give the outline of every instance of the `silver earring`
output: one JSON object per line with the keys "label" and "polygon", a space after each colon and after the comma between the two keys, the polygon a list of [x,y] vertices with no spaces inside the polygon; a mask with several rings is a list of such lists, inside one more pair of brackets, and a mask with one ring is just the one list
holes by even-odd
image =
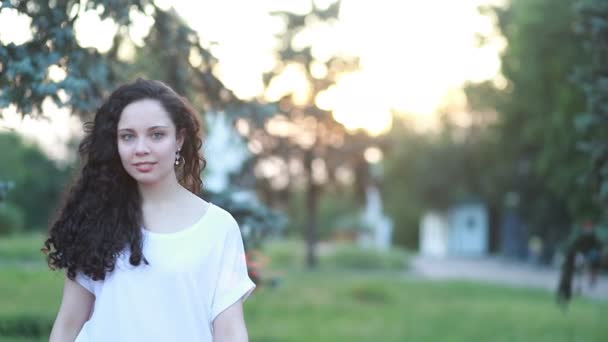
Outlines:
{"label": "silver earring", "polygon": [[180,150],[179,149],[176,153],[175,164],[176,166],[180,164],[180,153],[179,155]]}

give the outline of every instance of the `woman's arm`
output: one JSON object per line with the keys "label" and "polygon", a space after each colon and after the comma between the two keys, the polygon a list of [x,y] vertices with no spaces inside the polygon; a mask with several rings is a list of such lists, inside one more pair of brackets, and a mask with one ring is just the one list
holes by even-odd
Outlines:
{"label": "woman's arm", "polygon": [[52,328],[49,342],[57,342],[74,341],[85,322],[89,319],[95,298],[95,296],[76,282],[66,277],[64,285],[62,301],[55,321]]}
{"label": "woman's arm", "polygon": [[213,322],[213,342],[248,342],[248,335],[244,318],[242,300],[239,300],[219,314]]}

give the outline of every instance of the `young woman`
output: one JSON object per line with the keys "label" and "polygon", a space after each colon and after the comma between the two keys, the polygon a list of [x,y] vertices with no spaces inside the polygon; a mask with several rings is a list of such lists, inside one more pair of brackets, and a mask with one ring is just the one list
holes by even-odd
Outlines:
{"label": "young woman", "polygon": [[187,101],[161,82],[139,79],[116,89],[97,112],[95,118],[78,150],[83,161],[81,174],[68,193],[64,204],[50,228],[44,249],[50,268],[67,270],[61,305],[50,336],[50,341],[247,341],[248,337],[241,304],[256,287],[248,275],[243,243],[238,224],[227,211],[198,197],[202,184],[199,176],[207,163],[201,154],[200,124],[194,111]]}

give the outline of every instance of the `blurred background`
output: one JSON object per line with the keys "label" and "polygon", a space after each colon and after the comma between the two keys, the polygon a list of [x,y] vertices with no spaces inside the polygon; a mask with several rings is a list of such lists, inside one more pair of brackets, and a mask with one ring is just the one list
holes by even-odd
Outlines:
{"label": "blurred background", "polygon": [[607,341],[608,302],[608,234],[605,208],[608,201],[608,6],[607,0],[375,0],[257,0],[192,1],[146,0],[3,0],[0,9],[0,341],[46,341],[61,299],[63,273],[49,271],[40,250],[48,225],[79,165],[76,148],[83,135],[83,123],[91,120],[98,106],[114,87],[139,77],[162,80],[193,102],[205,124],[203,152],[209,164],[201,176],[205,187],[201,196],[229,210],[239,222],[245,242],[250,275],[259,286],[244,306],[251,341]]}

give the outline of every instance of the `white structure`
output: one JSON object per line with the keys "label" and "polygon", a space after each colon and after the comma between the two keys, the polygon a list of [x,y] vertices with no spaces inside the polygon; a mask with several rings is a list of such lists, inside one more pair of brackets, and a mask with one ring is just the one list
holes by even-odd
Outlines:
{"label": "white structure", "polygon": [[392,237],[393,223],[390,218],[383,214],[382,203],[381,197],[378,189],[374,184],[369,184],[366,188],[366,206],[363,214],[361,220],[370,231],[363,233],[359,235],[359,241],[360,245],[368,247],[374,247],[383,250],[387,250],[391,247]]}
{"label": "white structure", "polygon": [[448,223],[444,214],[436,211],[430,211],[425,214],[422,219],[419,237],[419,247],[421,255],[432,257],[443,257],[447,255],[448,238],[447,234],[448,230]]}
{"label": "white structure", "polygon": [[448,214],[449,230],[448,232],[449,250],[450,255],[478,256],[484,256],[488,251],[488,241],[489,237],[488,226],[488,217],[486,207],[480,204],[468,204],[461,205],[451,209]]}
{"label": "white structure", "polygon": [[214,192],[221,192],[227,189],[229,185],[229,175],[242,169],[244,162],[249,158],[250,153],[244,140],[235,129],[225,113],[221,112],[207,112],[205,118],[207,123],[208,133],[204,140],[203,150],[207,163],[203,179],[206,188]]}
{"label": "white structure", "polygon": [[[223,111],[216,112],[208,111],[205,116],[208,129],[208,133],[204,140],[203,151],[205,157],[207,161],[207,165],[204,171],[203,181],[205,188],[215,193],[221,193],[226,191],[230,191],[230,200],[236,203],[249,203],[251,204],[260,203],[254,191],[234,186],[230,184],[229,175],[235,173],[239,173],[242,169],[244,164],[250,156],[250,152],[244,139],[236,130],[231,122]],[[248,236],[250,232],[250,227],[244,223],[241,228],[244,235]]]}
{"label": "white structure", "polygon": [[442,257],[447,255],[454,256],[467,256],[478,257],[486,255],[488,251],[489,231],[487,209],[482,203],[467,203],[450,208],[446,214],[431,211],[424,216],[421,222],[420,233],[420,253],[427,256]]}

